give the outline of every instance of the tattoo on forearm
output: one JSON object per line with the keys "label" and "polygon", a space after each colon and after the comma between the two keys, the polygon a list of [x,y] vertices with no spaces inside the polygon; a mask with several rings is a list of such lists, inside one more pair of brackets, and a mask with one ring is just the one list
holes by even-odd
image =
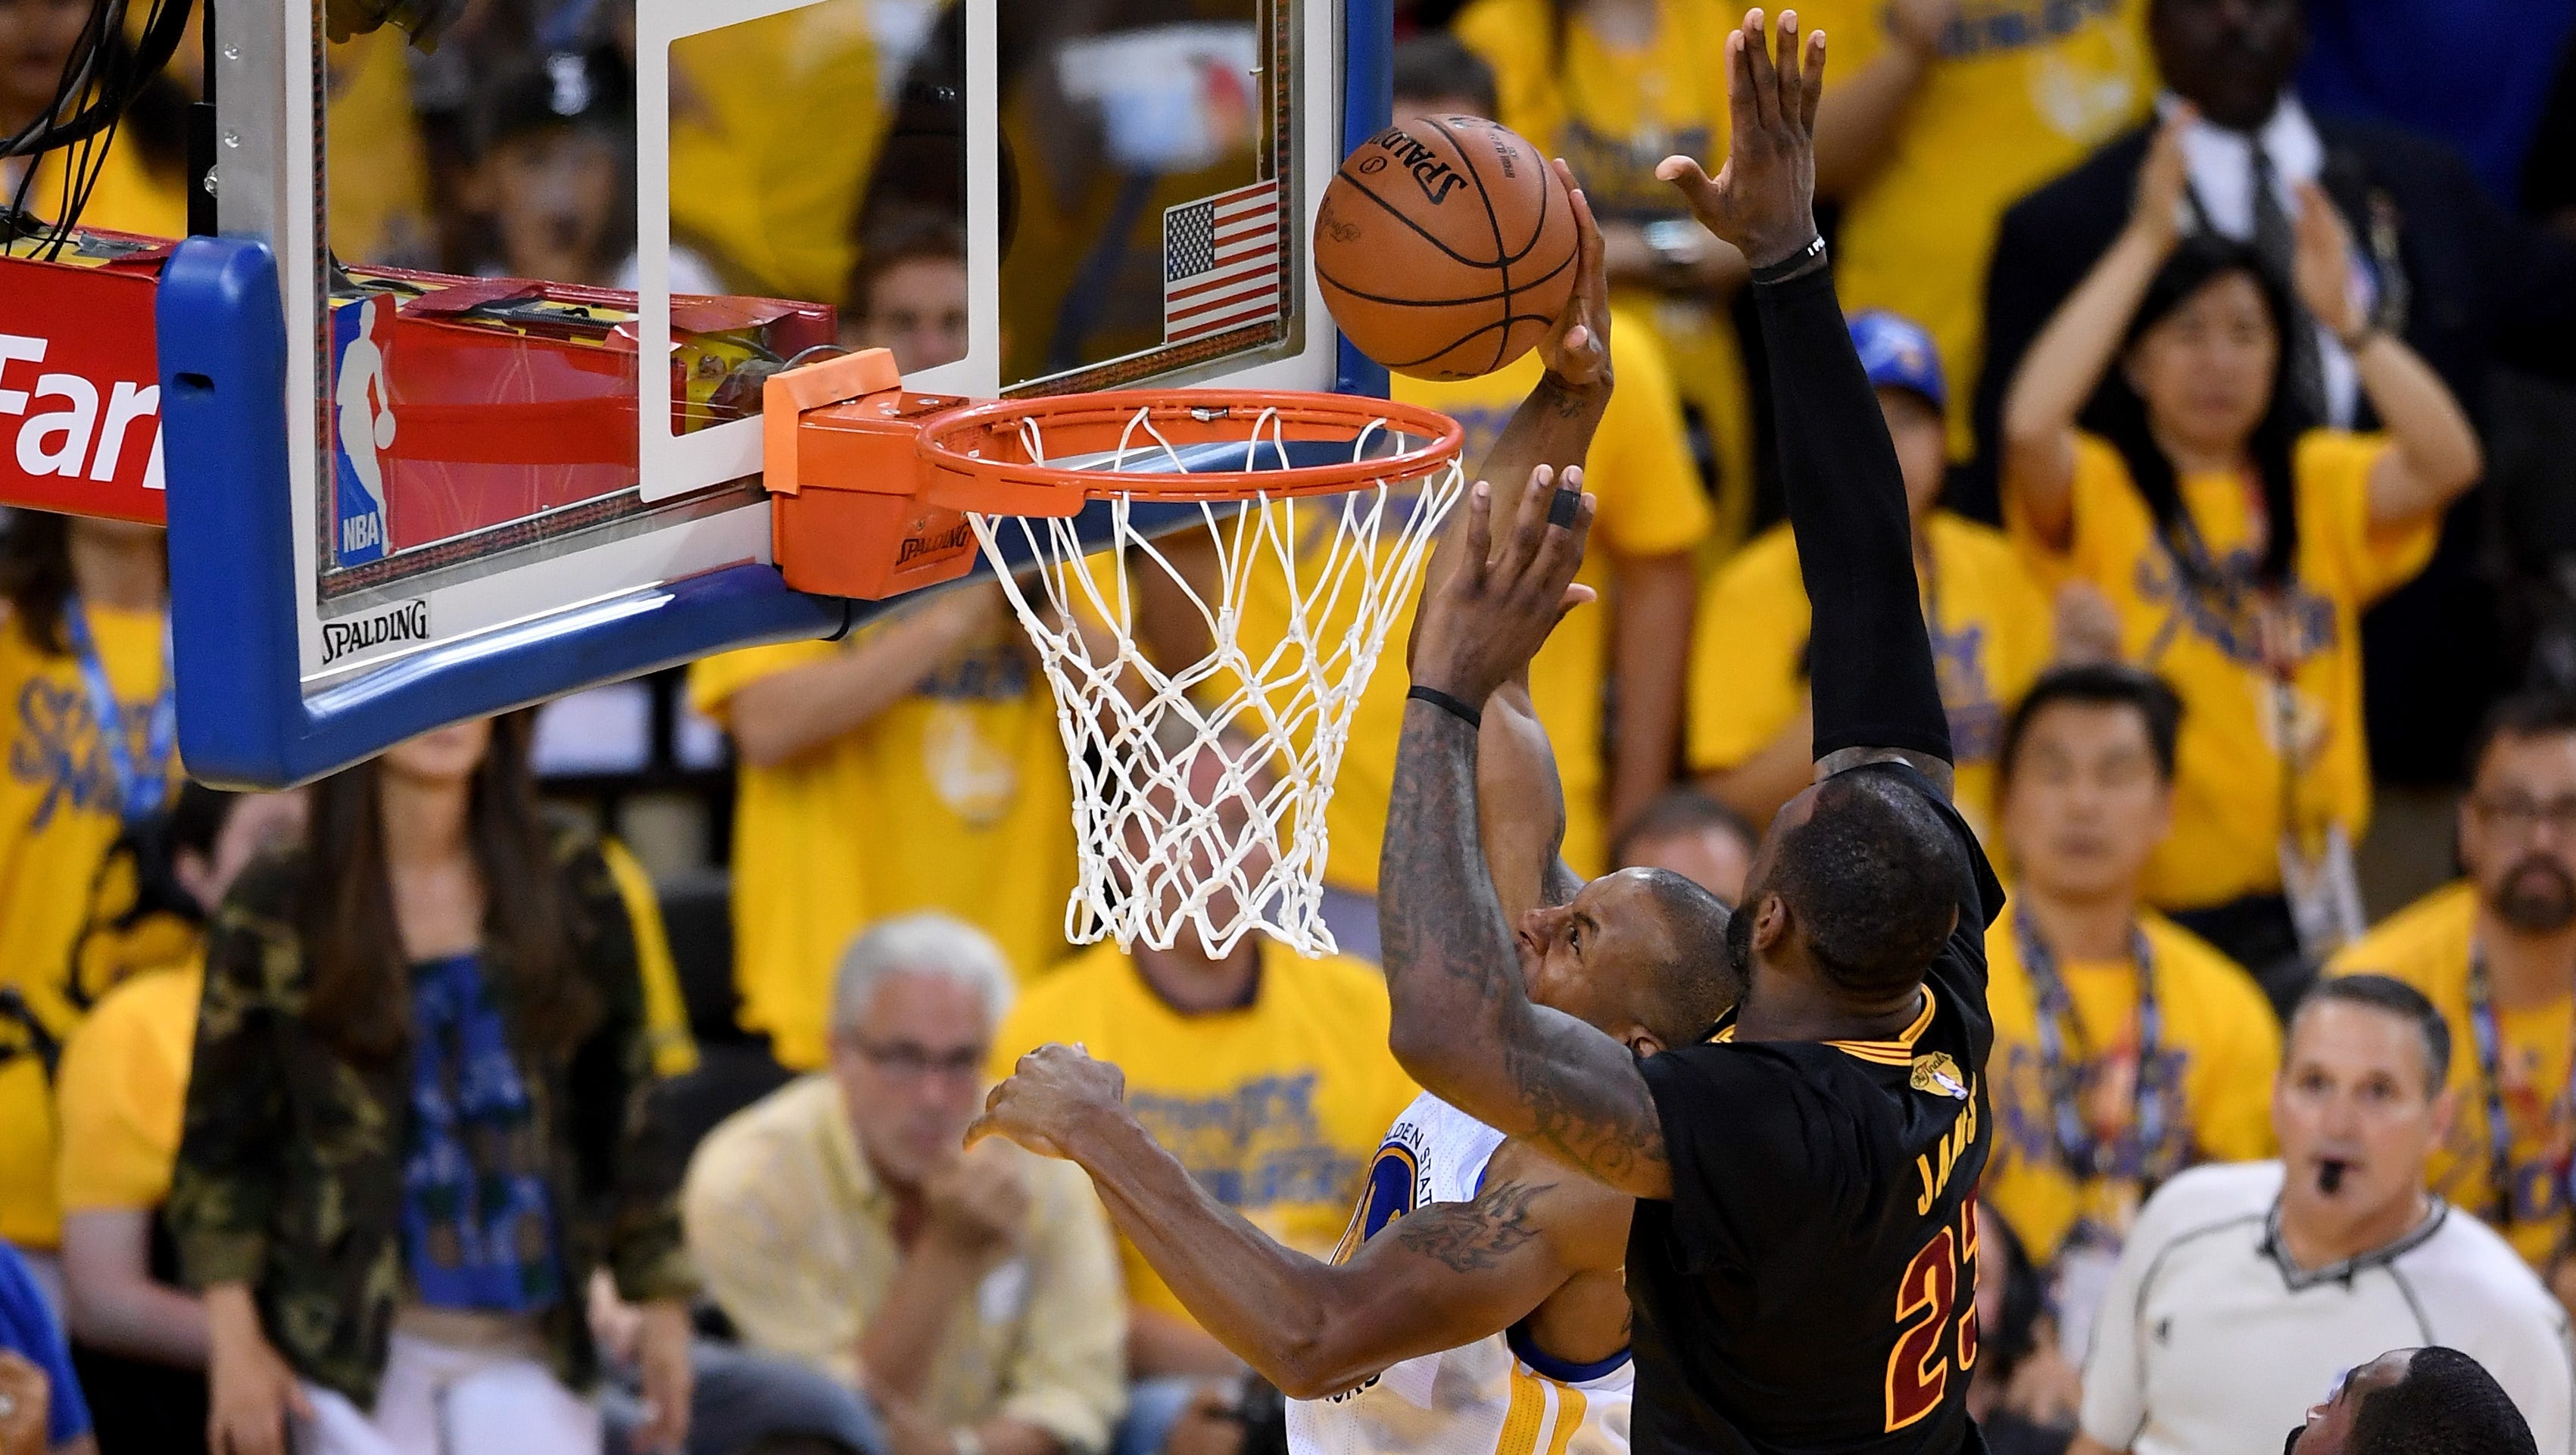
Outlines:
{"label": "tattoo on forearm", "polygon": [[1540,1234],[1530,1221],[1530,1208],[1536,1197],[1554,1184],[1531,1187],[1518,1182],[1507,1182],[1483,1189],[1471,1202],[1434,1207],[1397,1219],[1392,1227],[1401,1246],[1434,1259],[1454,1272],[1467,1273],[1494,1268],[1505,1257]]}
{"label": "tattoo on forearm", "polygon": [[1528,1007],[1513,940],[1482,864],[1475,795],[1476,730],[1449,715],[1428,707],[1406,714],[1380,872],[1385,964],[1398,1016],[1461,1027],[1501,1022],[1500,1066],[1531,1140],[1557,1158],[1614,1185],[1665,1162],[1660,1120],[1641,1078],[1629,1067],[1626,1086],[1603,1074],[1602,1060],[1625,1055],[1579,1024],[1542,1017]]}

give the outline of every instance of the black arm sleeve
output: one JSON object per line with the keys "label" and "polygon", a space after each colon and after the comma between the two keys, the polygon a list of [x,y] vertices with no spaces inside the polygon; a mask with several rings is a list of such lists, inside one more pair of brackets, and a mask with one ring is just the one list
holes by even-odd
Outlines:
{"label": "black arm sleeve", "polygon": [[1770,365],[1781,473],[1813,620],[1810,645],[1815,757],[1855,747],[1902,749],[1951,760],[1951,747],[1921,607],[1902,474],[1873,391],[1853,346],[1826,267],[1796,278],[1753,288]]}

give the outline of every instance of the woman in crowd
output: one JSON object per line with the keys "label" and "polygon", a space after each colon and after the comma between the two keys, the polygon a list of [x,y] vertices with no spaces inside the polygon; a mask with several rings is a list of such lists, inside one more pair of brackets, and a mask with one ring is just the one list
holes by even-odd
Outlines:
{"label": "woman in crowd", "polygon": [[[133,847],[176,790],[175,711],[166,658],[166,564],[161,530],[149,526],[21,511],[0,532],[0,598],[7,606],[0,634],[0,860],[0,1236],[24,1251],[41,1285],[59,1300],[51,1085],[61,1045],[90,1006],[130,969],[160,961],[157,950],[90,927],[126,916],[95,905],[112,850]],[[130,896],[145,875],[119,876]],[[128,449],[148,446],[147,429],[126,442]]]}
{"label": "woman in crowd", "polygon": [[263,860],[235,883],[212,927],[185,1130],[166,1210],[190,1281],[206,1292],[212,1447],[236,1455],[280,1453],[289,1416],[305,1433],[295,1448],[333,1455],[425,1455],[448,1448],[594,1455],[600,1416],[580,1391],[597,1373],[583,1297],[594,1268],[609,1268],[623,1297],[646,1306],[637,1355],[651,1418],[637,1446],[667,1449],[684,1434],[688,1402],[688,1278],[673,1195],[680,1169],[629,1113],[651,1071],[633,928],[596,839],[543,821],[526,762],[530,723],[525,714],[430,732],[316,786],[305,847]]}
{"label": "woman in crowd", "polygon": [[[2360,926],[2349,852],[2368,821],[2370,782],[2361,713],[2359,612],[2421,569],[2433,548],[2443,508],[2481,474],[2479,442],[2456,400],[2378,315],[2375,292],[2332,205],[2310,184],[2296,191],[2296,295],[2254,248],[2184,229],[2183,112],[2153,143],[2127,229],[2032,346],[2006,401],[2005,495],[2011,528],[2064,578],[2094,586],[2116,619],[2122,653],[2167,677],[2185,701],[2172,832],[2150,867],[2149,898],[2254,971],[2279,1007],[2293,1001],[2315,962]],[[2379,433],[2307,428],[2290,401],[2300,330],[2329,330],[2353,360]],[[2092,433],[2078,431],[2078,415],[2116,364]]]}

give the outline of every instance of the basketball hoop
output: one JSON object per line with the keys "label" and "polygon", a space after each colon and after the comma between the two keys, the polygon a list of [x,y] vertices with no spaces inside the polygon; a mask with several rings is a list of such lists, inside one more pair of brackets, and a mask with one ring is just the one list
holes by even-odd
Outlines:
{"label": "basketball hoop", "polygon": [[[957,519],[990,560],[1052,686],[1072,776],[1079,879],[1067,913],[1067,939],[1171,947],[1186,926],[1209,955],[1226,954],[1257,928],[1310,955],[1337,948],[1321,913],[1327,809],[1355,708],[1395,621],[1409,609],[1439,528],[1464,491],[1460,426],[1434,410],[1332,394],[1237,390],[1130,391],[984,403],[884,393],[821,409],[793,405],[795,371],[772,381],[772,419],[793,408],[796,464],[777,503],[778,556],[791,585],[820,590],[799,577],[856,564],[859,576],[909,590],[930,554],[943,580],[967,569],[973,549],[948,537]],[[849,528],[824,552],[830,492],[895,493],[891,480],[827,482],[815,467],[834,433],[874,436],[880,468],[898,464],[885,444],[907,442],[913,492],[866,537]],[[1139,590],[1166,582],[1198,611],[1208,647],[1194,662],[1156,664],[1137,642]],[[1286,621],[1277,641],[1245,640],[1245,607],[1258,572],[1286,582]],[[1174,559],[1181,541],[1206,547],[1216,569],[1212,595],[1203,597]]]}

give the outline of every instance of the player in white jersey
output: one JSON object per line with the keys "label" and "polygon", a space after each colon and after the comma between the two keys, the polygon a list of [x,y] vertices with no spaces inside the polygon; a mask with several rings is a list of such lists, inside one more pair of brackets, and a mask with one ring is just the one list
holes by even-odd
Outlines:
{"label": "player in white jersey", "polygon": [[[1287,1432],[1294,1455],[1627,1455],[1630,1378],[1624,1265],[1632,1202],[1426,1094],[1397,1119],[1375,1156],[1342,1245],[1329,1263],[1283,1248],[1209,1195],[1126,1114],[1118,1068],[1053,1045],[1023,1058],[971,1135],[999,1134],[1087,1169],[1114,1221],[1203,1326],[1290,1397]],[[1534,942],[1576,946],[1529,967],[1531,997],[1590,1023],[1643,1055],[1704,1037],[1734,997],[1722,944],[1675,945],[1651,930],[1640,900],[1705,892],[1664,870],[1626,870],[1591,887],[1608,912],[1568,928],[1574,880],[1555,857],[1563,813],[1545,740],[1523,687],[1510,687],[1488,702],[1478,774],[1486,805],[1480,832],[1502,901],[1520,908]]]}
{"label": "player in white jersey", "polygon": [[[1624,1297],[1621,1293],[1617,1351],[1588,1363],[1570,1362],[1538,1346],[1527,1321],[1454,1348],[1401,1361],[1352,1389],[1317,1400],[1292,1400],[1287,1409],[1287,1439],[1296,1455],[1626,1455],[1632,1370],[1625,1343]],[[1437,1204],[1471,1204],[1483,1189],[1491,1160],[1506,1141],[1501,1134],[1426,1093],[1399,1116],[1373,1160],[1365,1191],[1336,1261],[1343,1262],[1396,1219]]]}

